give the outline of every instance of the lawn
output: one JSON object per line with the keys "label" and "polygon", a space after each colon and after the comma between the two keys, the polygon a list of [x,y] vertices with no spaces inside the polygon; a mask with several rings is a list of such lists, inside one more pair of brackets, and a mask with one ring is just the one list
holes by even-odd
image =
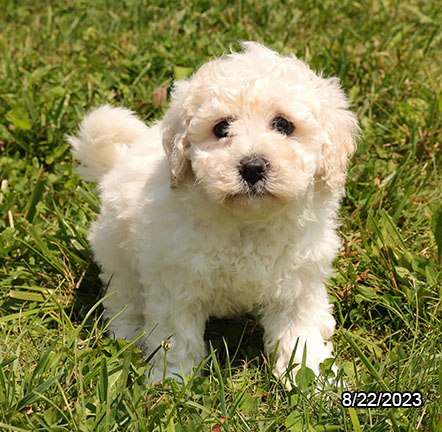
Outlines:
{"label": "lawn", "polygon": [[[102,0],[32,1],[0,0],[0,431],[8,431],[350,431],[442,431],[441,403],[442,193],[441,164],[442,72],[442,4],[435,0],[379,0],[223,1]],[[342,406],[342,388],[314,379],[306,368],[290,393],[271,375],[271,360],[262,355],[261,331],[252,317],[209,323],[206,336],[211,348],[201,376],[185,376],[180,387],[173,379],[150,387],[144,384],[145,363],[133,342],[106,339],[97,268],[87,242],[88,229],[99,208],[93,185],[80,180],[65,135],[74,133],[85,111],[104,103],[128,106],[148,122],[161,117],[168,105],[164,95],[174,80],[188,76],[202,63],[238,45],[239,40],[258,40],[285,54],[292,52],[326,75],[340,77],[360,121],[363,134],[350,169],[342,212],[343,249],[335,263],[336,274],[328,285],[337,323],[335,343],[339,372],[352,392],[422,392],[422,407],[350,408]]]}

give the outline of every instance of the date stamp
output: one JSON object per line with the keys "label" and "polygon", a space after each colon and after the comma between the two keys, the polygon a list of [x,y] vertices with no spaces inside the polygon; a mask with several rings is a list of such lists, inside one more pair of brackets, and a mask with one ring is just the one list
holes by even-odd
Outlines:
{"label": "date stamp", "polygon": [[351,392],[347,391],[342,393],[341,403],[343,407],[348,408],[407,408],[420,408],[423,404],[423,400],[421,392],[365,392],[361,391]]}

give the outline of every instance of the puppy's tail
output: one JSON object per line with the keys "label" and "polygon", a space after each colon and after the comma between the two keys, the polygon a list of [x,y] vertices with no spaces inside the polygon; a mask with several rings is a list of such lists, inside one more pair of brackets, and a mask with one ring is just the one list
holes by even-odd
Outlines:
{"label": "puppy's tail", "polygon": [[120,160],[126,149],[132,145],[148,128],[133,112],[127,109],[113,107],[109,105],[105,105],[87,114],[80,125],[78,136],[71,136],[67,138],[72,147],[74,156],[85,165],[77,169],[86,181],[99,182],[104,175]]}

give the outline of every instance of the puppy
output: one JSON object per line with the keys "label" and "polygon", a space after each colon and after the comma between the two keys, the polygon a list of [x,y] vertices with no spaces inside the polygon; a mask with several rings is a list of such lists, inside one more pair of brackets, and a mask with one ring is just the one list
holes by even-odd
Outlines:
{"label": "puppy", "polygon": [[[319,374],[319,364],[332,355],[331,339],[335,324],[324,283],[332,272],[331,264],[341,245],[336,231],[338,211],[343,194],[348,160],[354,150],[359,128],[355,115],[350,111],[348,101],[336,78],[323,78],[294,56],[284,57],[258,43],[245,42],[241,53],[232,53],[206,63],[189,79],[174,83],[169,109],[163,120],[148,127],[127,109],[104,106],[88,114],[81,124],[78,136],[69,138],[75,157],[85,165],[79,169],[86,180],[97,182],[101,201],[101,212],[91,230],[90,241],[95,256],[102,269],[101,279],[111,295],[104,300],[105,316],[111,320],[110,331],[117,338],[133,339],[144,331],[147,336],[144,348],[146,358],[151,357],[150,377],[153,381],[190,371],[207,355],[203,337],[207,318],[254,312],[263,326],[265,350],[271,354],[277,349],[274,372],[278,377],[284,374],[291,359],[299,365],[305,349],[307,366]],[[157,348],[169,337],[171,344],[163,371],[165,350]]]}

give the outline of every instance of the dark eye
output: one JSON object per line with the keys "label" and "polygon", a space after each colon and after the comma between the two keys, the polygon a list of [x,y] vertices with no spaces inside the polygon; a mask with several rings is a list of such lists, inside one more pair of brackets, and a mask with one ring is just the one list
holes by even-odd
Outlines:
{"label": "dark eye", "polygon": [[293,123],[283,117],[278,116],[274,118],[271,125],[272,125],[273,129],[274,129],[279,132],[288,136],[292,134],[295,129],[295,127]]}
{"label": "dark eye", "polygon": [[227,120],[222,120],[214,126],[213,131],[214,135],[218,138],[220,139],[228,136],[229,132],[230,122]]}

